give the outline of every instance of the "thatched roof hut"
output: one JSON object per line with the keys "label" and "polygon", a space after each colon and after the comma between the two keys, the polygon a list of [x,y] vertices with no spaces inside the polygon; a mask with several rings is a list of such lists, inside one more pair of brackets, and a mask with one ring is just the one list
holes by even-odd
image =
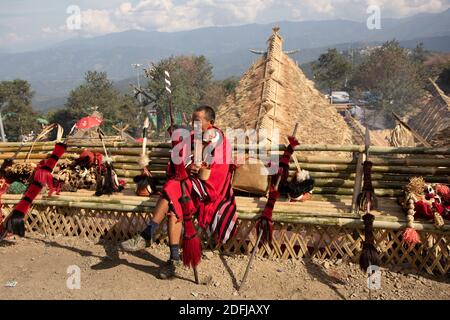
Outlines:
{"label": "thatched roof hut", "polygon": [[417,111],[416,115],[412,116],[408,122],[408,125],[432,146],[440,147],[441,146],[450,146],[450,98],[444,94],[444,93],[431,79],[431,90],[430,88],[431,97],[424,107]]}
{"label": "thatched roof hut", "polygon": [[280,143],[284,143],[284,137],[291,134],[296,123],[300,124],[297,137],[302,144],[353,144],[352,131],[343,118],[336,110],[314,86],[313,82],[307,79],[294,60],[289,57],[282,49],[283,40],[279,33],[279,28],[275,27],[271,36],[268,41],[268,49],[247,71],[240,80],[234,94],[228,96],[225,102],[218,108],[217,125],[223,128],[266,130],[266,137],[271,140],[273,130],[278,127],[280,134]]}

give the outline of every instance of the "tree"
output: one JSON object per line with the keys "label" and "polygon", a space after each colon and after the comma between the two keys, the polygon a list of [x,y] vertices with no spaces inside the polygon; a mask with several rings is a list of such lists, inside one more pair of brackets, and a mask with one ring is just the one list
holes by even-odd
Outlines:
{"label": "tree", "polygon": [[225,93],[227,95],[234,93],[236,88],[238,85],[240,79],[237,77],[233,76],[222,80],[220,84],[224,87]]}
{"label": "tree", "polygon": [[450,93],[450,61],[445,65],[444,65],[438,77],[436,83],[439,85],[446,95],[449,95]]}
{"label": "tree", "polygon": [[88,71],[85,76],[85,82],[71,92],[67,101],[63,109],[59,110],[52,114],[52,121],[56,122],[63,126],[66,131],[70,130],[76,121],[92,113],[95,107],[103,116],[105,126],[103,128],[106,134],[117,134],[111,126],[122,122],[130,124],[130,129],[132,133],[136,133],[142,122],[143,115],[139,113],[139,108],[130,96],[123,96],[114,88],[113,84],[107,77],[106,72]]}
{"label": "tree", "polygon": [[328,51],[320,56],[318,60],[313,65],[313,70],[314,76],[318,83],[320,87],[329,91],[330,95],[333,90],[339,88],[343,88],[351,70],[351,64],[335,49],[328,49]]}
{"label": "tree", "polygon": [[164,74],[165,70],[169,71],[170,75],[173,106],[174,112],[179,116],[175,117],[181,120],[183,113],[189,117],[195,107],[204,103],[210,104],[215,107],[209,100],[212,82],[212,67],[209,61],[203,56],[177,56],[164,59],[157,63],[153,67],[148,73],[151,79],[147,85],[147,89],[155,98],[156,102],[158,131],[162,130],[168,126],[169,117],[168,102],[169,95],[165,89]]}
{"label": "tree", "polygon": [[390,111],[395,111],[403,116],[423,94],[423,89],[425,85],[422,70],[422,64],[417,61],[414,55],[409,54],[409,51],[401,47],[397,41],[393,40],[385,43],[371,52],[367,60],[356,70],[350,83],[354,92],[360,92],[369,91],[372,97],[374,97],[373,104],[377,109],[390,116]]}
{"label": "tree", "polygon": [[22,135],[28,135],[31,131],[38,132],[40,127],[37,121],[36,122],[37,113],[32,110],[31,100],[33,96],[30,85],[27,81],[18,79],[11,81],[4,81],[0,82],[0,109],[3,119],[5,132],[9,141],[18,141]]}

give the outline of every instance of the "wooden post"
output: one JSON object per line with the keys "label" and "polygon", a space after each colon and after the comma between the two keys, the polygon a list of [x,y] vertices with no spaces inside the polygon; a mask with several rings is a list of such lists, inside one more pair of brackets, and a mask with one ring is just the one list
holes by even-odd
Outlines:
{"label": "wooden post", "polygon": [[1,113],[0,114],[0,133],[2,141],[2,142],[6,142],[7,141],[6,138],[5,132],[4,130],[3,121]]}
{"label": "wooden post", "polygon": [[365,160],[365,153],[359,153],[357,159],[356,171],[355,182],[352,200],[352,204],[351,211],[354,212],[356,211],[357,201],[358,195],[360,194],[362,186],[363,176],[363,163]]}

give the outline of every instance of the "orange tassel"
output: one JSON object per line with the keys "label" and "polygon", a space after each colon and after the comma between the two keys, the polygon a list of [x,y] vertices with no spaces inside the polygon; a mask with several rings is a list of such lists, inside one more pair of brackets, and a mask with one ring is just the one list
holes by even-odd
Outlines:
{"label": "orange tassel", "polygon": [[417,231],[413,228],[407,227],[403,233],[403,241],[408,244],[408,245],[413,246],[417,244],[421,243],[420,237]]}

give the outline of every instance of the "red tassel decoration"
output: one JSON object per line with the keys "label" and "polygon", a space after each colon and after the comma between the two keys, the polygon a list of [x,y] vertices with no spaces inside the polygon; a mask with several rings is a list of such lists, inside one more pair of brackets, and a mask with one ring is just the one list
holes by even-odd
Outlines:
{"label": "red tassel decoration", "polygon": [[201,254],[202,250],[200,241],[197,235],[193,221],[193,216],[197,210],[192,200],[188,195],[186,191],[187,188],[185,179],[179,183],[181,184],[182,196],[179,200],[182,208],[183,214],[184,229],[183,240],[183,261],[184,265],[190,267],[195,268],[201,261]]}
{"label": "red tassel decoration", "polygon": [[184,265],[189,267],[196,268],[201,261],[201,254],[202,250],[200,241],[198,237],[191,217],[184,220],[184,224],[183,247],[183,261]]}
{"label": "red tassel decoration", "polygon": [[262,231],[262,240],[267,243],[271,243],[273,238],[273,222],[272,217],[275,204],[280,194],[278,188],[280,183],[284,183],[287,179],[289,172],[289,163],[295,148],[299,143],[297,139],[293,135],[288,137],[289,144],[280,159],[280,163],[279,167],[278,174],[272,178],[268,200],[262,213],[259,219],[256,224],[257,233],[260,234]]}
{"label": "red tassel decoration", "polygon": [[30,184],[20,202],[15,206],[12,214],[8,218],[6,222],[6,227],[8,231],[14,234],[17,234],[22,237],[25,235],[25,227],[24,220],[32,203],[45,185],[49,185],[53,189],[53,178],[51,174],[56,164],[68,146],[62,143],[57,143],[50,157],[46,160],[42,162],[36,170],[33,176],[33,180]]}
{"label": "red tassel decoration", "polygon": [[420,200],[418,201],[416,201],[414,205],[414,215],[418,215],[419,219],[421,217],[429,220],[433,219],[434,215],[432,210],[430,206],[427,202]]}
{"label": "red tassel decoration", "polygon": [[275,203],[279,196],[278,190],[272,185],[270,190],[268,200],[264,209],[259,219],[256,224],[256,228],[258,235],[263,231],[262,238],[266,243],[271,243],[273,238],[273,222],[272,218],[273,210]]}

